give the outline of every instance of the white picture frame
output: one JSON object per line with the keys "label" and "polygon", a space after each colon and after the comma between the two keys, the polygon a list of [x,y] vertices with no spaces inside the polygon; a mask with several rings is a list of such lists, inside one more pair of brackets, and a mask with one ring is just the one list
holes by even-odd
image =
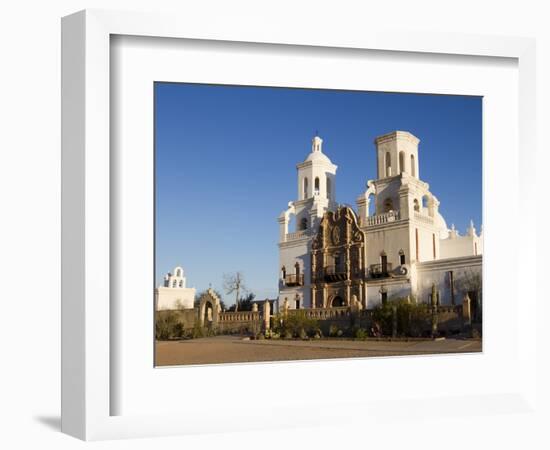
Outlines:
{"label": "white picture frame", "polygon": [[[113,414],[115,391],[122,388],[112,377],[112,367],[120,356],[113,348],[112,336],[116,335],[111,299],[114,294],[110,275],[113,243],[111,188],[118,175],[111,170],[110,108],[113,100],[110,86],[111,36],[135,36],[262,44],[279,44],[312,48],[329,48],[336,52],[351,49],[406,53],[417,56],[438,54],[517,59],[519,87],[518,109],[519,113],[518,133],[520,154],[535,157],[535,45],[533,39],[425,33],[402,33],[338,29],[334,31],[310,29],[280,29],[273,25],[257,22],[235,28],[230,24],[218,22],[214,24],[195,23],[188,17],[93,10],[80,12],[64,18],[62,24],[62,108],[63,181],[62,189],[62,431],[85,440],[155,436],[216,431],[256,429],[289,426],[307,426],[327,420],[347,421],[359,416],[366,420],[381,415],[386,420],[398,420],[404,411],[419,409],[428,419],[430,408],[442,401],[441,397],[426,398],[422,403],[413,397],[394,396],[386,402],[364,400],[339,402],[323,399],[326,408],[301,404],[299,399],[293,399],[289,406],[276,405],[260,414],[256,412],[239,421],[226,418],[225,411],[210,411],[198,408],[192,415],[188,412],[150,413],[145,411]],[[518,371],[505,389],[495,393],[471,392],[460,398],[455,398],[454,415],[468,415],[472,405],[489,415],[506,408],[517,413],[536,412],[536,353],[528,349],[536,340],[536,328],[530,325],[517,337]],[[518,183],[511,195],[526,199],[517,206],[523,222],[536,224],[535,178],[530,174],[529,157],[520,159]],[[513,249],[521,260],[536,261],[535,233],[523,237],[522,245]],[[522,306],[527,310],[536,311],[536,287],[534,283],[523,288]],[[271,365],[272,372],[282,365],[287,371],[312,370],[327,363],[317,362],[306,364]],[[261,387],[262,365],[249,365],[246,369],[257,376],[253,391]],[[365,370],[359,361],[343,363],[348,370]],[[524,312],[518,311],[518,325],[529,320]],[[399,371],[400,359],[388,363]],[[331,412],[330,404],[345,407]],[[395,401],[400,402],[400,412],[395,412]],[[248,399],[253,395],[245,392],[244,397]]]}

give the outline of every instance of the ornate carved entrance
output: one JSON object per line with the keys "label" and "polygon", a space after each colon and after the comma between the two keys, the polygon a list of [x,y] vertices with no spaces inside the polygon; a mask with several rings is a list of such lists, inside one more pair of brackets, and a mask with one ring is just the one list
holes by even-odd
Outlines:
{"label": "ornate carved entrance", "polygon": [[335,212],[327,212],[322,218],[319,229],[312,242],[311,274],[312,278],[312,307],[317,308],[327,308],[341,306],[350,306],[352,296],[355,295],[361,304],[364,305],[365,293],[366,261],[366,237],[364,232],[359,228],[356,215],[350,207],[342,206]]}

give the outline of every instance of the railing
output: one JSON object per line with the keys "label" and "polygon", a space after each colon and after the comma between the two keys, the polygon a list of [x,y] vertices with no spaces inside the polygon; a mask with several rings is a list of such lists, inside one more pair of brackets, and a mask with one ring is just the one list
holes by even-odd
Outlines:
{"label": "railing", "polygon": [[332,265],[324,267],[324,278],[326,282],[335,282],[345,280],[347,276],[346,272],[343,267]]}
{"label": "railing", "polygon": [[304,282],[304,277],[303,273],[298,275],[294,274],[292,275],[286,275],[283,280],[285,285],[288,286],[303,286]]}
{"label": "railing", "polygon": [[306,237],[307,237],[307,230],[302,230],[295,232],[286,234],[286,241],[289,241],[299,239]]}
{"label": "railing", "polygon": [[392,265],[391,263],[387,263],[385,264],[374,264],[370,266],[370,271],[369,269],[370,277],[373,278],[386,278],[390,276],[390,272],[392,271]]}
{"label": "railing", "polygon": [[366,217],[366,226],[372,226],[384,224],[392,222],[399,220],[399,211],[390,211],[390,212],[382,214],[370,216]]}
{"label": "railing", "polygon": [[422,212],[415,211],[414,214],[415,219],[428,224],[433,224],[434,222],[434,218],[424,214],[420,213]]}
{"label": "railing", "polygon": [[219,322],[245,322],[258,321],[262,318],[259,311],[247,311],[229,312],[225,311],[219,313]]}
{"label": "railing", "polygon": [[340,307],[318,308],[306,309],[288,310],[288,313],[292,315],[295,314],[299,314],[304,315],[308,318],[320,320],[339,317],[349,317],[351,313],[351,309],[347,306]]}

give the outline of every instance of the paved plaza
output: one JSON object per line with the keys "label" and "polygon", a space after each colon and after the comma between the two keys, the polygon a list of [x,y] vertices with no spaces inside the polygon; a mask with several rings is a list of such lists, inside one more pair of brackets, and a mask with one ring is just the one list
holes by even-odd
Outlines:
{"label": "paved plaza", "polygon": [[244,340],[240,337],[230,336],[213,337],[179,341],[157,341],[156,346],[155,362],[157,366],[174,365],[205,364],[248,362],[277,361],[364,357],[397,356],[455,353],[482,352],[482,343],[480,339],[404,340],[398,340],[394,341],[369,339],[365,341],[338,339],[327,339],[303,341],[297,340]]}

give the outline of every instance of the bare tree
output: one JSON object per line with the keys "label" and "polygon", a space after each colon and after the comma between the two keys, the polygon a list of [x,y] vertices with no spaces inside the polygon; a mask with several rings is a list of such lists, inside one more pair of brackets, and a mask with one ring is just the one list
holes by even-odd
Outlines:
{"label": "bare tree", "polygon": [[470,269],[466,269],[458,278],[455,283],[457,288],[464,293],[471,292],[477,292],[481,297],[482,289],[482,275],[481,271]]}
{"label": "bare tree", "polygon": [[224,278],[223,287],[227,295],[235,293],[235,312],[239,311],[238,310],[238,305],[241,292],[246,292],[247,289],[244,283],[244,278],[242,273],[239,271],[233,274],[224,274]]}
{"label": "bare tree", "polygon": [[482,314],[483,279],[481,270],[467,269],[458,277],[455,285],[459,291],[461,291],[463,295],[467,294],[471,297],[474,297],[469,299],[474,303],[476,320],[481,320]]}

